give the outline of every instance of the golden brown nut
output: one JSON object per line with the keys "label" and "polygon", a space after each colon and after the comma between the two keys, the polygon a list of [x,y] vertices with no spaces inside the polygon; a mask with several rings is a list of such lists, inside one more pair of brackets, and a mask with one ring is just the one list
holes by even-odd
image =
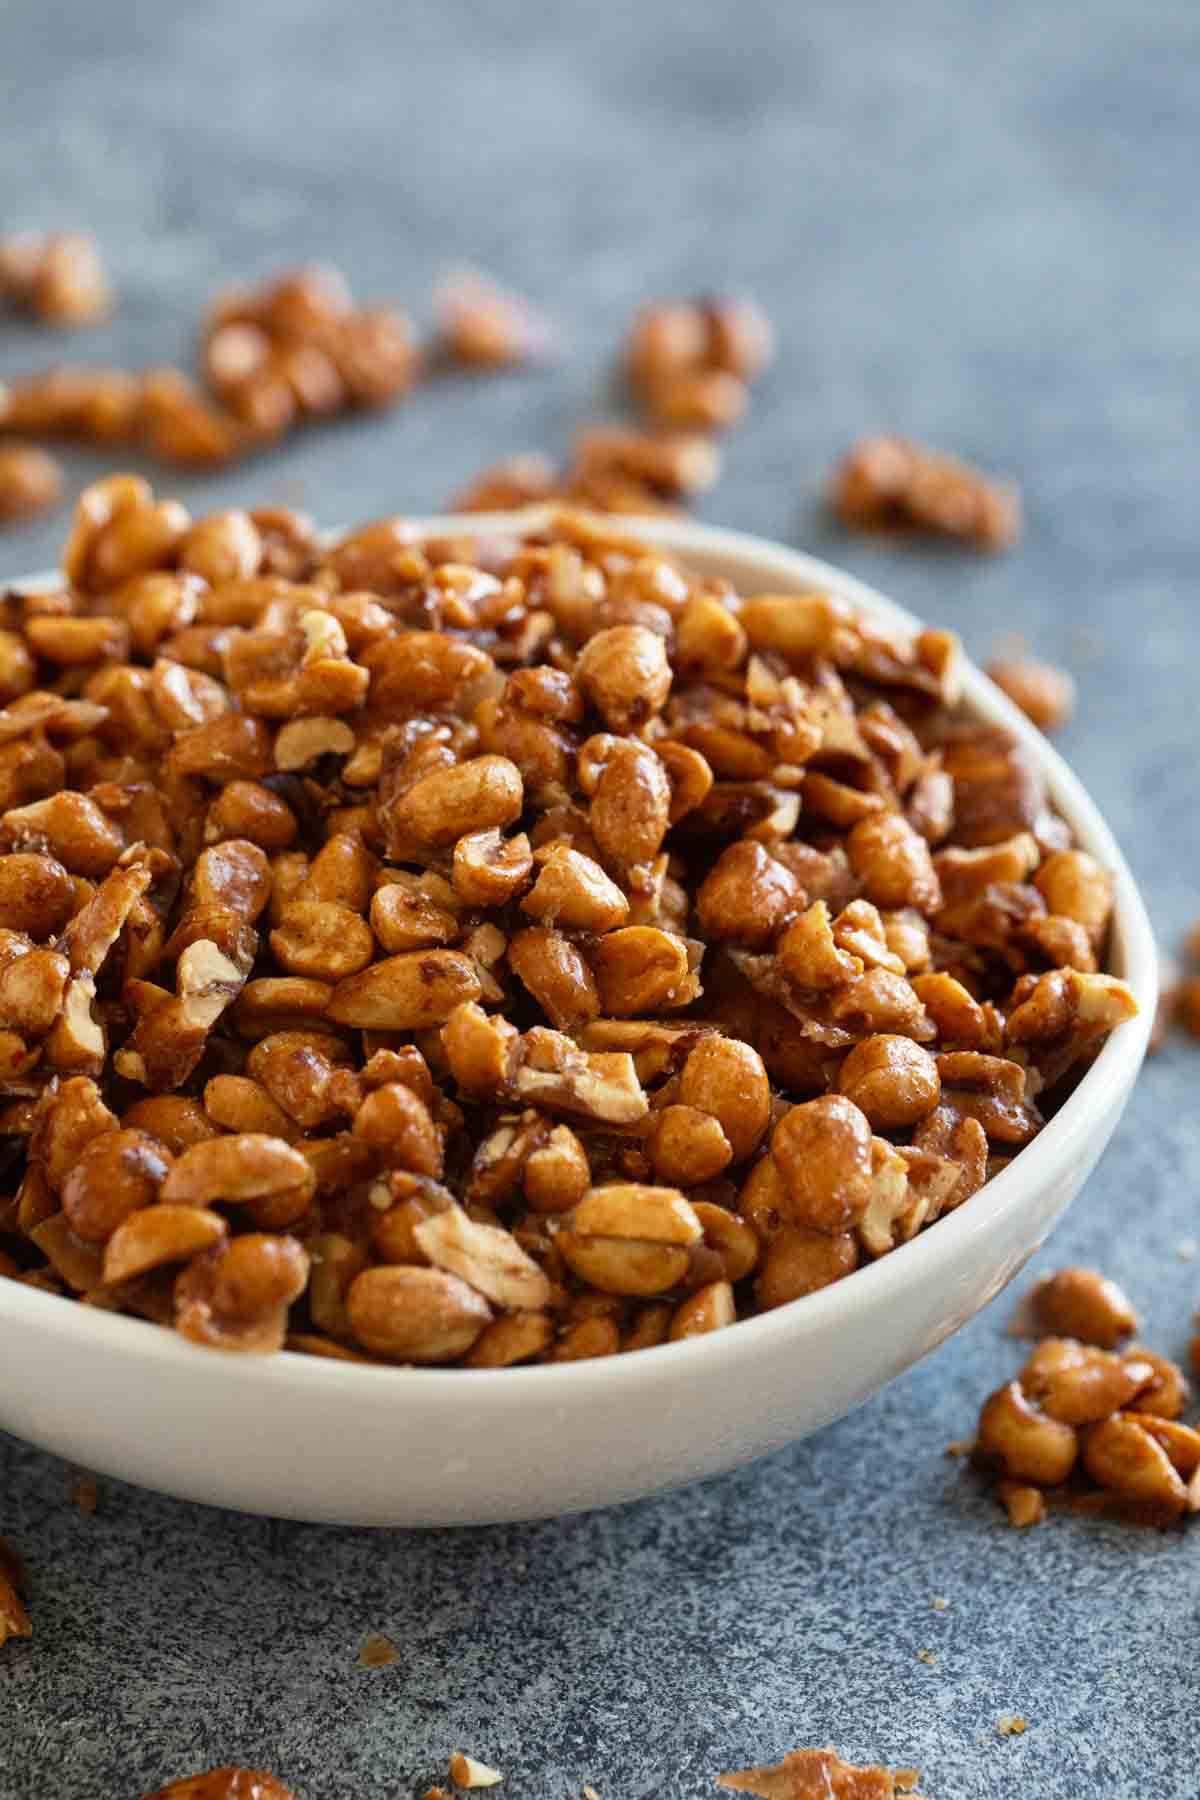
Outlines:
{"label": "golden brown nut", "polygon": [[475,270],[459,270],[442,280],[435,295],[441,335],[447,353],[455,360],[475,367],[496,368],[538,359],[546,353],[551,339],[550,325],[522,298],[506,292]]}
{"label": "golden brown nut", "polygon": [[995,1459],[1010,1477],[1040,1486],[1054,1486],[1066,1480],[1074,1466],[1078,1452],[1077,1434],[1070,1426],[1044,1415],[1025,1395],[1017,1382],[1010,1382],[990,1396],[981,1411],[977,1435],[979,1448],[985,1455]]}
{"label": "golden brown nut", "polygon": [[388,1082],[368,1094],[355,1114],[353,1129],[355,1136],[367,1143],[376,1154],[382,1166],[401,1168],[432,1177],[442,1174],[442,1144],[428,1108],[418,1095],[401,1082]]}
{"label": "golden brown nut", "polygon": [[349,1322],[356,1338],[371,1352],[390,1361],[436,1363],[449,1361],[472,1347],[492,1318],[491,1310],[482,1296],[457,1277],[442,1270],[399,1265],[364,1270],[351,1284],[346,1299]]}
{"label": "golden brown nut", "polygon": [[787,1219],[795,1224],[832,1233],[844,1232],[863,1216],[871,1195],[871,1129],[861,1110],[842,1095],[831,1095],[790,1108],[775,1128],[771,1141],[771,1153],[781,1178],[781,1198]]}
{"label": "golden brown nut", "polygon": [[942,1086],[934,1058],[910,1038],[878,1033],[862,1040],[846,1057],[839,1074],[838,1089],[861,1110],[876,1131],[893,1130],[916,1124],[937,1106]]}
{"label": "golden brown nut", "polygon": [[1075,710],[1076,698],[1075,682],[1067,672],[1026,654],[1011,654],[988,663],[986,673],[1043,732],[1051,733],[1069,721]]}
{"label": "golden brown nut", "polygon": [[104,1133],[86,1145],[62,1184],[62,1207],[73,1229],[85,1242],[105,1243],[131,1213],[156,1201],[169,1171],[169,1156],[164,1147],[144,1132],[124,1129]]}
{"label": "golden brown nut", "polygon": [[757,1147],[768,1125],[770,1114],[770,1087],[761,1056],[751,1046],[735,1038],[713,1035],[704,1037],[689,1054],[679,1076],[679,1102],[711,1115],[720,1125],[735,1162],[744,1160]]}
{"label": "golden brown nut", "polygon": [[666,1107],[658,1114],[650,1151],[655,1173],[664,1183],[687,1187],[713,1181],[729,1165],[733,1155],[731,1145],[718,1119],[689,1105],[675,1104]]}
{"label": "golden brown nut", "polygon": [[61,496],[64,483],[63,472],[57,460],[47,452],[31,444],[0,443],[0,525],[32,516],[53,506]]}
{"label": "golden brown nut", "polygon": [[755,1297],[760,1308],[768,1310],[817,1291],[853,1272],[858,1262],[857,1246],[852,1235],[814,1230],[804,1225],[784,1224],[765,1247],[754,1287]]}
{"label": "golden brown nut", "polygon": [[1039,1281],[1033,1292],[1032,1305],[1035,1319],[1046,1331],[1109,1349],[1136,1331],[1138,1322],[1133,1306],[1119,1286],[1093,1269],[1068,1266]]}
{"label": "golden brown nut", "polygon": [[1143,1421],[1127,1414],[1118,1414],[1090,1427],[1083,1438],[1082,1459],[1085,1469],[1100,1486],[1128,1500],[1144,1504],[1170,1517],[1184,1513],[1188,1503],[1187,1487],[1163,1447]]}
{"label": "golden brown nut", "polygon": [[663,707],[670,689],[671,673],[666,647],[661,636],[641,625],[626,625],[599,632],[588,641],[579,657],[576,673],[582,686],[612,732],[629,732],[642,725]]}
{"label": "golden brown nut", "polygon": [[1148,1390],[1154,1376],[1149,1362],[1130,1356],[1121,1358],[1071,1339],[1049,1338],[1042,1340],[1029,1357],[1019,1379],[1023,1392],[1048,1416],[1073,1427],[1092,1423],[1136,1402],[1135,1397]]}
{"label": "golden brown nut", "polygon": [[394,1030],[417,1030],[446,1021],[458,1005],[475,999],[482,991],[475,965],[468,956],[450,950],[429,950],[394,955],[338,982],[328,1005],[328,1016],[337,1023],[371,1029]]}
{"label": "golden brown nut", "polygon": [[755,840],[740,840],[725,850],[700,887],[696,902],[699,921],[707,935],[757,949],[768,945],[778,929],[803,901],[801,887],[792,872]]}
{"label": "golden brown nut", "polygon": [[672,1342],[707,1333],[735,1323],[736,1313],[733,1291],[728,1281],[718,1279],[699,1288],[677,1307],[671,1323],[669,1337]]}
{"label": "golden brown nut", "polygon": [[179,1779],[147,1796],[147,1800],[298,1800],[293,1790],[277,1777],[266,1771],[226,1765]]}

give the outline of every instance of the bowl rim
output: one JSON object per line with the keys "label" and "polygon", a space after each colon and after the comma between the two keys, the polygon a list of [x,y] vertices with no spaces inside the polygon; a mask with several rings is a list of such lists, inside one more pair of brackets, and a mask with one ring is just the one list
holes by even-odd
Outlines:
{"label": "bowl rim", "polygon": [[[823,1289],[724,1330],[646,1349],[635,1355],[481,1370],[349,1362],[286,1351],[249,1359],[264,1396],[281,1387],[354,1402],[372,1394],[437,1406],[453,1395],[490,1393],[497,1406],[536,1400],[550,1406],[603,1394],[610,1401],[628,1386],[674,1376],[702,1379],[710,1372],[732,1381],[759,1360],[811,1339],[834,1341],[837,1330],[883,1306],[909,1285],[932,1281],[947,1287],[1001,1214],[1065,1178],[1081,1142],[1086,1142],[1107,1111],[1110,1096],[1131,1083],[1147,1047],[1157,999],[1158,951],[1144,902],[1112,831],[1075,773],[1019,709],[963,654],[962,698],[969,711],[1012,732],[1035,758],[1046,779],[1048,795],[1080,843],[1114,875],[1113,958],[1138,1001],[1139,1015],[1111,1035],[1077,1088],[1034,1140],[963,1206],[908,1242]],[[592,515],[570,508],[608,533],[712,564],[763,564],[758,592],[826,590],[878,620],[912,630],[923,622],[871,586],[834,564],[768,538],[679,518]],[[0,1280],[0,1328],[25,1327],[101,1354],[115,1353],[164,1372],[176,1368],[227,1379],[221,1356],[151,1322],[86,1306],[11,1280]],[[466,536],[529,536],[544,528],[564,509],[543,504],[513,512],[439,515],[403,520],[414,542]],[[40,573],[8,584],[19,588],[61,579]]]}

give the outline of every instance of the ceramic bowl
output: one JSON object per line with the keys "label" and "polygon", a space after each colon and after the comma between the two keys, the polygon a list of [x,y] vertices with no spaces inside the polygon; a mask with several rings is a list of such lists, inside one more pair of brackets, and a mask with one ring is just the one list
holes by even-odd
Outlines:
{"label": "ceramic bowl", "polygon": [[[1156,1000],[1156,952],[1149,921],[1127,865],[1097,808],[1059,756],[982,673],[971,667],[964,683],[968,708],[1018,735],[1043,769],[1051,798],[1083,846],[1115,873],[1115,904],[1110,968],[1131,984],[1141,1015],[1113,1035],[1082,1082],[1038,1137],[968,1203],[895,1252],[815,1294],[717,1333],[631,1355],[567,1364],[479,1372],[352,1365],[286,1353],[263,1359],[224,1356],[143,1321],[91,1309],[0,1279],[0,1428],[95,1471],[183,1498],[282,1517],[378,1526],[432,1526],[530,1519],[625,1501],[733,1468],[819,1429],[866,1401],[995,1298],[1040,1244],[1094,1167],[1117,1123],[1144,1055]],[[620,520],[618,527],[752,593],[825,588],[886,623],[912,625],[912,617],[835,567],[767,541],[685,522]],[[429,520],[417,527],[427,537],[495,528],[519,532],[542,514]]]}

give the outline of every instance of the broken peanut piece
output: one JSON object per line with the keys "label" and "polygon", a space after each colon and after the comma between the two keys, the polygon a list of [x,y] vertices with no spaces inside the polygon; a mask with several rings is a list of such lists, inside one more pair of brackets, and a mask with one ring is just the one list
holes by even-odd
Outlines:
{"label": "broken peanut piece", "polygon": [[502,1782],[503,1776],[499,1771],[460,1752],[454,1752],[450,1758],[449,1767],[450,1778],[456,1786],[466,1789],[489,1788]]}

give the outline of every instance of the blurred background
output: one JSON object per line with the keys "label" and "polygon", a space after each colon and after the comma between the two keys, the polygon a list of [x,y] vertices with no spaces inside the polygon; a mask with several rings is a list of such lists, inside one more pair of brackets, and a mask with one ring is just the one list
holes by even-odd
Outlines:
{"label": "blurred background", "polygon": [[[1010,632],[1077,678],[1080,709],[1059,741],[1122,838],[1167,945],[1200,913],[1200,816],[1195,803],[1200,304],[1200,212],[1196,200],[1200,10],[1192,0],[1090,0],[1085,10],[1029,0],[846,0],[831,6],[653,0],[640,7],[454,0],[123,2],[0,0],[0,230],[80,228],[95,234],[117,292],[111,317],[76,333],[0,318],[0,381],[65,360],[194,367],[198,319],[216,289],[313,258],[338,264],[360,297],[399,303],[428,331],[433,284],[448,266],[473,263],[554,317],[564,350],[544,367],[439,374],[390,411],[314,426],[249,462],[205,476],[88,449],[64,453],[73,492],[104,469],[133,465],[201,512],[241,502],[301,505],[329,526],[394,510],[431,511],[495,458],[529,448],[563,455],[581,424],[622,414],[614,359],[636,305],[719,288],[750,293],[774,321],[779,349],[699,514],[839,560],[986,656]],[[989,1315],[856,1418],[763,1466],[689,1494],[570,1524],[397,1541],[226,1517],[125,1492],[93,1521],[73,1513],[60,1464],[0,1440],[4,1529],[25,1534],[39,1592],[36,1650],[0,1668],[0,1768],[21,1800],[52,1752],[65,1794],[109,1800],[230,1755],[278,1764],[310,1800],[410,1792],[458,1741],[528,1781],[522,1793],[693,1796],[711,1773],[812,1741],[923,1764],[934,1796],[1193,1796],[1197,1723],[1186,1694],[1196,1595],[1177,1546],[1059,1528],[1019,1541],[941,1458],[1006,1360],[1002,1318]],[[1195,1062],[1183,1046],[1149,1067],[1115,1147],[1045,1259],[1115,1262],[1169,1351],[1182,1349],[1195,1281],[1172,1247],[1195,1233]],[[1024,542],[995,557],[847,534],[823,503],[831,466],[855,437],[873,427],[901,430],[1017,480],[1025,498]],[[66,506],[0,538],[0,577],[53,564],[69,517]],[[959,1580],[939,1675],[913,1658],[931,1636],[927,1591]],[[351,1665],[367,1625],[405,1644],[408,1667],[367,1676]],[[1037,1728],[1003,1745],[990,1738],[997,1710],[1027,1710]]]}

